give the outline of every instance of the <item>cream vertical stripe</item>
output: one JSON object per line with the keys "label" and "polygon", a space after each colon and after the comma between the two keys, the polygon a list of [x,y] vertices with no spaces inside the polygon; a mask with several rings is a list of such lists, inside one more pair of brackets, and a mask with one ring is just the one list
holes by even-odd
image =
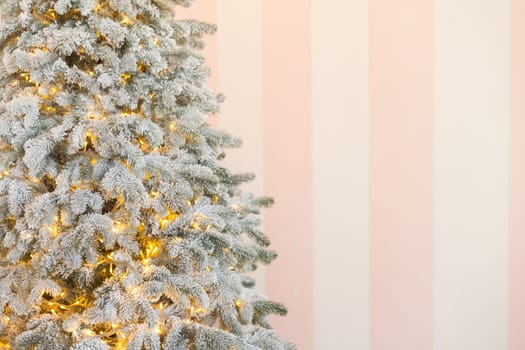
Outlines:
{"label": "cream vertical stripe", "polygon": [[525,20],[525,2],[521,0],[511,0],[512,11],[511,28],[511,84],[510,131],[509,150],[510,174],[509,195],[510,211],[509,226],[509,339],[509,350],[520,350],[525,349],[525,274],[524,270],[525,262],[525,123]]}
{"label": "cream vertical stripe", "polygon": [[[240,149],[228,150],[224,163],[228,168],[236,172],[252,172],[256,173],[256,179],[243,187],[246,191],[252,192],[257,195],[263,195],[264,151],[262,99],[261,62],[261,0],[218,0],[218,48],[219,90],[226,95],[226,101],[222,104],[220,116],[220,128],[224,129],[243,139],[243,145]],[[264,267],[260,266],[254,275],[257,281],[257,288],[263,292],[265,275]]]}
{"label": "cream vertical stripe", "polygon": [[436,50],[435,163],[435,350],[502,350],[507,348],[508,259],[507,233],[508,229],[508,175],[509,63],[509,0],[436,0],[435,25]]}
{"label": "cream vertical stripe", "polygon": [[312,0],[312,40],[313,134],[314,282],[315,349],[338,349],[369,350],[369,315],[368,296],[369,292],[368,243],[368,36],[368,1]]}

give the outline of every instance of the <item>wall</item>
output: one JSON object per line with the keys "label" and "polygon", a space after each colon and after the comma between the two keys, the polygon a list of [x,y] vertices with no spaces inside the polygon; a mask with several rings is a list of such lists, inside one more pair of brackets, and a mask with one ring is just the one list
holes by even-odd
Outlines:
{"label": "wall", "polygon": [[301,350],[349,349],[356,350],[525,350],[525,196],[525,1],[513,0],[196,0],[194,7],[179,11],[181,17],[197,17],[219,24],[219,33],[210,39],[205,53],[213,72],[210,86],[228,97],[220,115],[210,117],[210,122],[245,138],[244,148],[230,152],[227,162],[234,170],[255,171],[258,179],[246,189],[275,197],[276,205],[264,213],[265,228],[280,256],[272,265],[257,272],[259,286],[271,298],[288,304],[289,316],[271,320],[281,334],[297,343]]}

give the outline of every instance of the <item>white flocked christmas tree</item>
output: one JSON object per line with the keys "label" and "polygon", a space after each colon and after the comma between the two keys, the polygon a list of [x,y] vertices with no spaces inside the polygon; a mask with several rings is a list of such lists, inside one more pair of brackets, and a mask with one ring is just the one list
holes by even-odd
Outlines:
{"label": "white flocked christmas tree", "polygon": [[286,314],[285,306],[269,300],[254,288],[254,281],[249,275],[259,264],[272,262],[276,255],[261,228],[260,210],[272,203],[271,198],[254,196],[241,190],[242,184],[253,179],[253,173],[235,174],[220,164],[226,148],[240,146],[240,139],[207,124],[205,116],[217,113],[223,96],[212,92],[205,86],[209,72],[199,51],[203,46],[202,36],[215,32],[215,26],[197,21],[177,19],[177,7],[190,5],[190,0],[0,0],[0,82],[0,349],[73,350],[128,349],[132,350],[183,349],[223,350],[294,349],[294,345],[280,338],[265,319],[270,314]]}

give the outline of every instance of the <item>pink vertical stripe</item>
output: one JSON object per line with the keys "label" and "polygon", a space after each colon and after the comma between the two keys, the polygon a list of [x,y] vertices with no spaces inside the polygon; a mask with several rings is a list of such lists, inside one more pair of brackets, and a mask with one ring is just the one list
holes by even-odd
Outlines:
{"label": "pink vertical stripe", "polygon": [[280,334],[296,343],[301,350],[313,350],[313,271],[312,188],[311,123],[310,6],[309,1],[299,0],[263,0],[262,5],[262,27],[263,103],[265,135],[265,170],[264,175],[265,193],[276,198],[276,205],[265,213],[265,229],[271,236],[274,248],[280,253],[279,258],[267,268],[266,284],[269,298],[286,303],[290,311],[286,318],[272,317],[271,321]]}
{"label": "pink vertical stripe", "polygon": [[520,0],[511,0],[511,51],[510,74],[510,114],[509,167],[509,247],[509,350],[525,350],[525,275],[524,271],[525,261],[525,121],[525,21],[525,2]]}
{"label": "pink vertical stripe", "polygon": [[[202,0],[200,1],[194,1],[192,5],[188,8],[180,6],[177,7],[177,17],[187,19],[191,18],[200,20],[208,23],[217,24],[218,14],[218,9],[217,0]],[[219,84],[219,68],[218,37],[220,30],[220,28],[217,34],[205,36],[204,39],[206,45],[202,53],[206,60],[205,65],[211,69],[211,74],[207,82],[207,86],[215,93],[221,92]],[[214,126],[218,125],[218,115],[210,115],[207,120],[210,125]]]}
{"label": "pink vertical stripe", "polygon": [[432,174],[433,164],[433,0],[369,0],[369,30],[370,128],[370,324],[371,350],[428,350],[433,348],[433,216]]}

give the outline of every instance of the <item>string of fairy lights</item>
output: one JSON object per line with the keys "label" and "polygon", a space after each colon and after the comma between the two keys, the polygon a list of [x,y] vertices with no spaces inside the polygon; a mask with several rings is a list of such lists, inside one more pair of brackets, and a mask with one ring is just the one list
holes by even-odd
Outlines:
{"label": "string of fairy lights", "polygon": [[[74,314],[79,314],[93,306],[94,296],[86,291],[76,295],[65,287],[58,295],[41,294],[39,303],[40,313],[54,315],[63,320]],[[125,222],[114,219],[111,230],[115,235],[133,229],[140,246],[139,258],[143,273],[148,274],[154,269],[155,261],[165,249],[163,239],[149,237],[146,233],[148,227],[144,221],[134,228]],[[119,323],[102,323],[90,326],[79,320],[66,329],[75,340],[84,337],[98,337],[114,349],[125,349],[128,338],[122,331],[123,325]],[[54,117],[65,116],[69,111],[68,106],[60,106],[55,101],[56,96],[64,90],[59,84],[49,86],[33,80],[30,72],[21,72],[11,85],[22,88],[33,85],[36,94],[41,100],[39,107],[40,113]],[[123,282],[127,277],[129,272],[127,267],[119,265],[115,258],[115,250],[107,251],[101,248],[99,260],[92,264],[84,263],[84,267],[97,270],[104,280],[112,278]],[[51,7],[44,13],[39,13],[36,8],[32,11],[33,18],[46,26],[60,21],[79,20],[82,16],[80,9],[74,8],[63,14],[59,14]],[[121,25],[130,26],[141,19],[140,15],[133,19],[112,9],[106,1],[99,1],[94,6],[94,10],[98,15],[118,20]],[[64,221],[66,215],[60,210],[45,227],[52,238],[58,237],[70,227]],[[164,230],[181,217],[181,213],[167,209],[164,214],[154,216],[160,230]],[[107,121],[108,117],[104,114],[100,95],[93,96],[94,105],[87,113],[87,119]],[[154,330],[159,335],[164,334],[165,312],[170,302],[164,299],[152,304],[159,314],[159,321]],[[203,213],[195,213],[189,227],[194,230],[209,231],[212,227]],[[192,301],[183,322],[193,322],[209,312]],[[87,155],[98,141],[92,130],[86,130],[82,149]],[[143,136],[136,137],[135,145],[145,152],[158,151],[159,147],[151,147]],[[96,188],[93,181],[80,180],[69,187],[71,191]],[[122,108],[120,115],[124,118],[134,115],[144,116],[140,102],[136,109]],[[119,75],[122,85],[129,85],[135,73],[125,72]],[[130,296],[137,296],[141,294],[141,285],[132,285],[126,289]],[[27,50],[32,55],[46,54],[49,49],[45,47],[35,47]],[[93,78],[95,74],[94,67],[87,65],[82,69],[87,77]],[[142,62],[137,62],[137,73],[150,71],[148,65]],[[111,44],[103,33],[96,31],[97,42]],[[0,348],[11,349],[8,340],[4,337],[0,337]],[[178,131],[176,121],[170,121],[165,127],[172,132]],[[7,325],[11,321],[9,305],[2,320]],[[98,161],[95,151],[91,153],[89,161],[94,168]],[[16,219],[10,216],[5,219],[8,227],[14,227]],[[159,197],[159,190],[152,188],[149,194],[153,200]],[[154,36],[151,41],[155,47],[161,46],[161,40]],[[241,300],[233,300],[235,307],[241,309],[245,303]],[[157,96],[152,90],[147,96],[152,102]],[[27,177],[34,184],[41,184],[41,179]],[[10,176],[10,171],[6,170],[0,173],[0,178]],[[213,195],[212,202],[216,204],[220,201],[219,196]],[[78,54],[85,55],[85,48],[79,47]],[[184,135],[186,141],[192,142],[192,135]],[[30,254],[31,260],[39,255],[39,251]],[[169,238],[176,243],[181,241],[181,237]],[[121,161],[130,170],[132,166],[125,160]],[[143,179],[150,180],[151,174],[146,172]],[[13,37],[8,43],[13,44],[19,37]],[[99,236],[98,240],[103,248],[104,239]],[[123,201],[123,197],[118,197],[116,206]],[[157,73],[161,75],[167,72],[167,68]],[[205,271],[210,272],[212,267],[206,266]],[[144,48],[144,43],[140,42],[139,47]],[[228,252],[228,248],[223,248],[223,252]],[[193,205],[192,201],[188,201],[188,205]],[[23,237],[29,240],[35,237]],[[48,178],[47,182],[54,180]]]}

